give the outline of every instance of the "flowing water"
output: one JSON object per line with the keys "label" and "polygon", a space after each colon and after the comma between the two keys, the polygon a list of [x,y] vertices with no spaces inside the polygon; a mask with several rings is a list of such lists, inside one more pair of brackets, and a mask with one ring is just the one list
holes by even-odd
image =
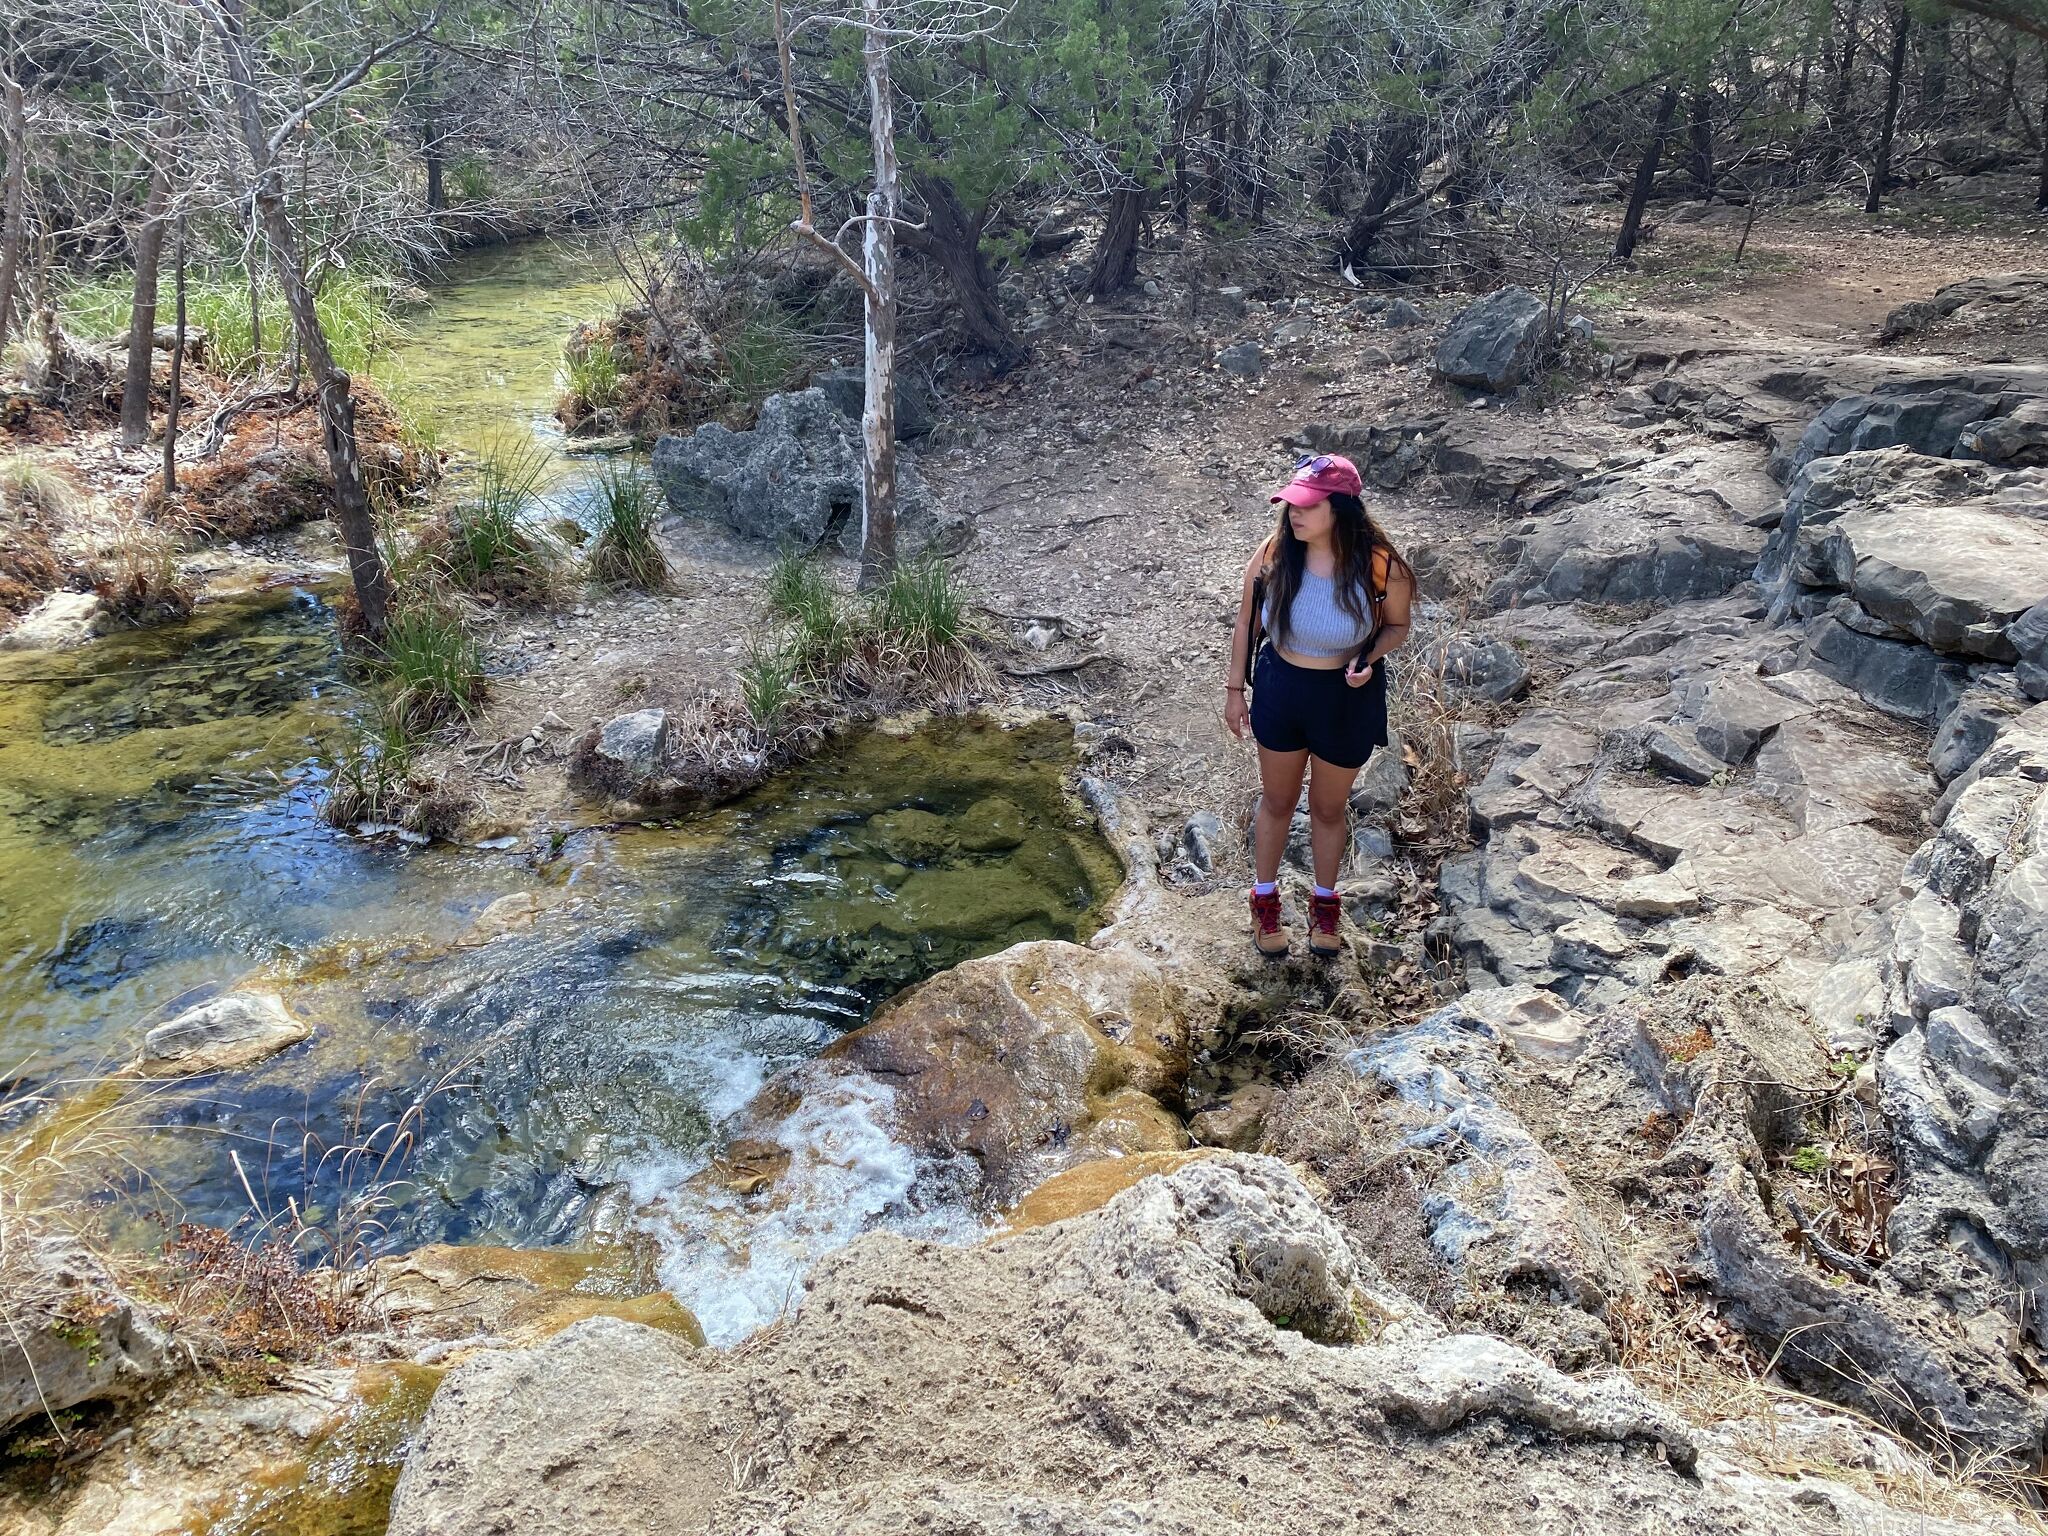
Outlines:
{"label": "flowing water", "polygon": [[[788,1200],[765,1229],[745,1230],[692,1184],[729,1120],[773,1072],[811,1056],[893,991],[947,964],[1027,938],[1080,935],[1116,877],[1108,850],[1062,789],[1073,751],[1065,728],[956,721],[904,736],[873,732],[722,811],[658,826],[567,831],[492,847],[410,846],[342,834],[318,821],[319,749],[350,707],[332,616],[317,593],[289,587],[204,605],[188,623],[105,638],[71,653],[0,655],[0,1071],[16,1096],[78,1097],[77,1084],[133,1058],[149,1025],[234,986],[270,986],[315,1027],[312,1038],[264,1064],[154,1091],[136,1188],[120,1208],[141,1242],[172,1217],[231,1226],[289,1211],[349,1257],[436,1240],[563,1245],[639,1223],[662,1244],[662,1274],[715,1340],[740,1337],[779,1308],[810,1258],[878,1222],[939,1235],[964,1228],[945,1183],[889,1141],[887,1088],[825,1094],[782,1127],[797,1154]],[[446,315],[419,320],[441,356],[503,356],[505,415],[540,410],[566,315],[594,308],[596,294],[570,296],[551,252],[525,270],[502,252],[455,284]],[[486,409],[450,384],[450,419],[466,430]],[[402,1147],[389,1162],[346,1153]]]}
{"label": "flowing water", "polygon": [[463,254],[450,262],[433,285],[431,303],[405,317],[399,337],[373,370],[393,394],[430,420],[443,447],[472,452],[504,438],[532,439],[547,457],[547,502],[552,512],[581,522],[601,456],[569,454],[571,444],[552,412],[565,384],[563,346],[577,324],[607,315],[631,296],[607,246],[567,238],[532,240]]}

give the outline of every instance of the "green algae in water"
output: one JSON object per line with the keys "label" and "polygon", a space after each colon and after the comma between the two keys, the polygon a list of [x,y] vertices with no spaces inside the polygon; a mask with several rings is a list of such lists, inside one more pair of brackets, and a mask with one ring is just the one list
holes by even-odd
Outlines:
{"label": "green algae in water", "polygon": [[340,1421],[310,1448],[303,1460],[242,1490],[225,1511],[215,1512],[193,1536],[320,1536],[383,1536],[389,1525],[390,1505],[407,1454],[444,1373],[428,1367],[399,1365],[369,1369]]}

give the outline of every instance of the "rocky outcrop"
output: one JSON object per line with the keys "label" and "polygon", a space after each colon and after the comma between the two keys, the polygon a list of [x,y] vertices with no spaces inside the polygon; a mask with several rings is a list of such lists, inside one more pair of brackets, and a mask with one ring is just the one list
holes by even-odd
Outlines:
{"label": "rocky outcrop", "polygon": [[877,1536],[938,1528],[968,1536],[1125,1531],[1153,1536],[1221,1536],[1251,1523],[1289,1536],[1350,1528],[1361,1509],[1394,1509],[1417,1530],[1570,1528],[1601,1536],[1667,1525],[1712,1536],[1766,1529],[1821,1532],[1895,1519],[1877,1502],[1826,1479],[1765,1477],[1700,1448],[1700,1436],[1617,1377],[1571,1379],[1498,1338],[1448,1331],[1389,1287],[1279,1162],[1221,1154],[1139,1182],[1097,1211],[964,1249],[869,1236],[821,1266],[796,1312],[741,1353],[719,1359],[609,1318],[580,1323],[533,1351],[481,1354],[453,1372],[434,1399],[393,1498],[391,1536],[586,1530]]}
{"label": "rocky outcrop", "polygon": [[1434,353],[1435,372],[1446,382],[1498,393],[1522,384],[1539,367],[1550,344],[1549,316],[1543,300],[1524,287],[1510,285],[1489,294],[1464,309],[1450,322]]}
{"label": "rocky outcrop", "polygon": [[2048,273],[2017,273],[1974,277],[1944,286],[1928,299],[1911,301],[1892,310],[1880,329],[1879,342],[1889,343],[1921,335],[1958,315],[1979,308],[1995,310],[2009,306],[2030,304],[2048,307]]}
{"label": "rocky outcrop", "polygon": [[1392,1117],[1400,1147],[1434,1153],[1422,1202],[1431,1242],[1463,1285],[1497,1291],[1519,1284],[1557,1291],[1572,1304],[1599,1313],[1623,1289],[1618,1258],[1550,1155],[1494,1094],[1503,1047],[1550,1059],[1567,1058],[1584,1045],[1584,1024],[1547,993],[1526,989],[1482,993],[1443,1010],[1416,1026],[1378,1038],[1352,1054],[1348,1063],[1358,1075],[1392,1092],[1381,1113]]}
{"label": "rocky outcrop", "polygon": [[[174,1370],[170,1341],[143,1309],[121,1290],[98,1259],[63,1239],[47,1239],[31,1250],[10,1255],[4,1327],[0,1327],[0,1434],[39,1415],[54,1415],[86,1403],[134,1396]],[[20,1245],[31,1240],[18,1234],[11,1241]]]}
{"label": "rocky outcrop", "polygon": [[1860,967],[1875,983],[1875,1026],[1886,1038],[1879,1073],[1884,1108],[1897,1140],[1907,1188],[1889,1224],[1895,1269],[1953,1306],[1971,1335],[2011,1350],[2023,1333],[2037,1350],[2048,1345],[2042,1310],[2048,1299],[2048,1031],[2048,704],[2015,718],[1945,797],[1940,832],[1917,853],[1904,873],[1907,898],[1888,925],[1888,942]]}
{"label": "rocky outcrop", "polygon": [[150,1077],[182,1076],[231,1069],[261,1061],[310,1036],[312,1026],[292,1013],[278,994],[261,991],[231,992],[197,1005],[148,1030],[136,1069]]}
{"label": "rocky outcrop", "polygon": [[[782,548],[809,550],[829,543],[849,555],[858,555],[861,534],[862,470],[857,429],[821,388],[769,396],[752,430],[736,432],[714,422],[687,437],[663,436],[656,443],[651,466],[673,512],[721,522],[743,536]],[[907,553],[929,544],[951,549],[967,535],[964,520],[939,513],[910,452],[899,449],[897,467],[899,547]]]}

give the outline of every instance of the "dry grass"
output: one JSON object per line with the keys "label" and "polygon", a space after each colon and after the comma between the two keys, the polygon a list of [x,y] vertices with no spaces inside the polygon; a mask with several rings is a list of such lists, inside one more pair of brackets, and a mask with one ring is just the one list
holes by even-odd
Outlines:
{"label": "dry grass", "polygon": [[26,453],[17,452],[0,457],[0,512],[27,521],[49,522],[74,516],[84,508],[86,497],[65,472]]}
{"label": "dry grass", "polygon": [[65,569],[40,521],[32,518],[0,518],[0,622],[25,613],[39,605],[47,593],[63,583]]}
{"label": "dry grass", "polygon": [[183,618],[191,612],[194,594],[179,565],[174,540],[166,530],[132,515],[117,522],[87,565],[85,573],[111,612],[126,623],[140,625]]}
{"label": "dry grass", "polygon": [[[333,483],[327,464],[318,413],[310,396],[278,411],[241,417],[212,461],[180,468],[176,495],[165,498],[159,477],[152,479],[137,502],[140,514],[194,544],[257,538],[324,516],[330,508]],[[379,506],[393,506],[438,475],[437,459],[412,443],[392,405],[375,387],[358,378],[353,385],[359,453],[372,500]]]}
{"label": "dry grass", "polygon": [[[1666,1271],[1658,1271],[1648,1292],[1623,1296],[1610,1305],[1609,1318],[1620,1345],[1620,1364],[1640,1386],[1696,1423],[1729,1432],[1752,1463],[1777,1476],[1821,1476],[1850,1485],[1906,1513],[1977,1522],[1996,1512],[2021,1530],[2048,1535],[2048,1519],[2040,1512],[2048,1481],[1946,1439],[1932,1426],[1927,1433],[1932,1452],[1909,1446],[1876,1421],[1849,1408],[1797,1392],[1772,1379],[1776,1358],[1762,1356],[1740,1332],[1721,1320],[1712,1298]],[[1884,1444],[1889,1454],[1878,1458],[1827,1455],[1818,1437],[1790,1432],[1787,1412],[1813,1413],[1847,1421]]]}

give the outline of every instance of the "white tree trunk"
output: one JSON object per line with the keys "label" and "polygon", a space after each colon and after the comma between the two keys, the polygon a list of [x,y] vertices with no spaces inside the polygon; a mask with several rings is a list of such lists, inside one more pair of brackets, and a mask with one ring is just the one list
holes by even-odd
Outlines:
{"label": "white tree trunk", "polygon": [[896,563],[895,343],[896,339],[895,219],[898,211],[898,180],[885,11],[879,0],[865,0],[863,57],[870,99],[875,184],[868,198],[863,253],[869,291],[864,304],[865,395],[862,420],[863,480],[861,587],[869,590],[887,581]]}

